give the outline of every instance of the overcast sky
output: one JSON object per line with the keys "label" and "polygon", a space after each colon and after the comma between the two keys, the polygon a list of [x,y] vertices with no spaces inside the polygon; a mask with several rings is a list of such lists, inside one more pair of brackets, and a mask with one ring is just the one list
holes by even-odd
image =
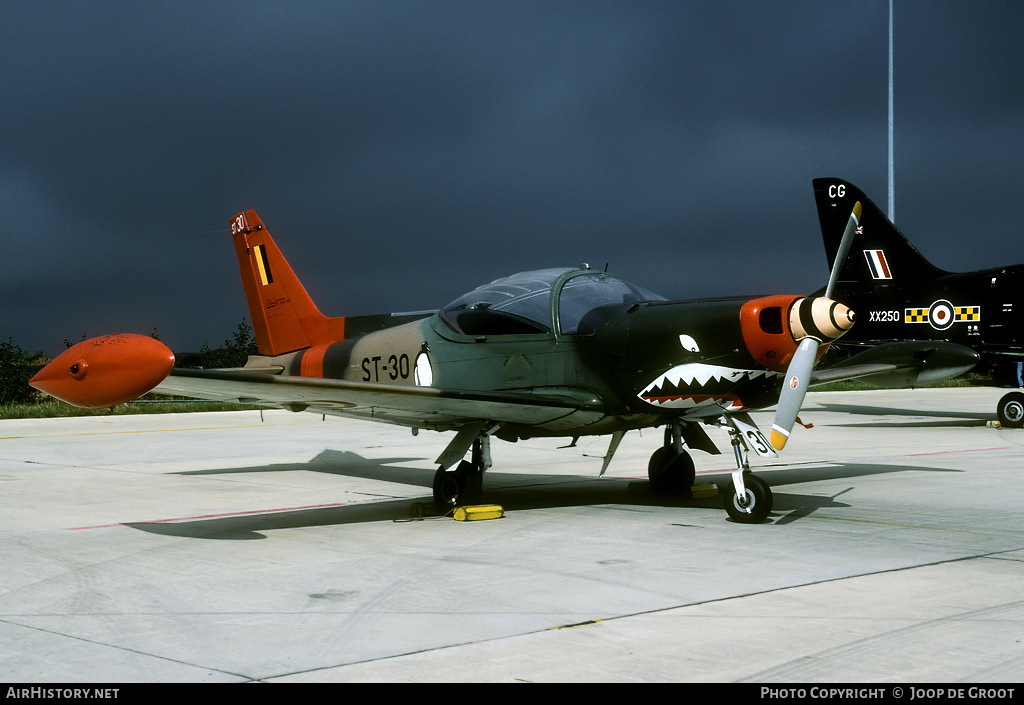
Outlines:
{"label": "overcast sky", "polygon": [[[828,276],[811,186],[815,176],[848,178],[887,209],[887,0],[735,1],[382,0],[306,2],[3,0],[0,13],[0,337],[29,350],[61,351],[66,338],[155,329],[178,352],[219,345],[247,314],[227,222],[239,210],[256,209],[325,315],[435,309],[475,286],[515,271],[590,262],[670,298],[777,293],[812,293]],[[1024,262],[1020,201],[1024,178],[1024,6],[1020,1],[895,0],[896,225],[939,267],[959,271]]]}

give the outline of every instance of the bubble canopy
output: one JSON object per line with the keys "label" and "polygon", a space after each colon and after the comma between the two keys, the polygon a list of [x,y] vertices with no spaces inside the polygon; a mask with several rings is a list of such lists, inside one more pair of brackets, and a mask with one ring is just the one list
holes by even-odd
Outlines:
{"label": "bubble canopy", "polygon": [[613,308],[626,304],[647,301],[661,301],[666,299],[612,275],[587,269],[556,268],[524,272],[493,281],[461,296],[440,310],[440,318],[456,333],[474,336],[540,334],[568,335],[593,333],[597,326]]}

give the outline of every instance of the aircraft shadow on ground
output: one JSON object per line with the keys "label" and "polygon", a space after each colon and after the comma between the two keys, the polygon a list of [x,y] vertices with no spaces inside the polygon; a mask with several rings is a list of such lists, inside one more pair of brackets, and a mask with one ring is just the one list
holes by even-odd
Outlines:
{"label": "aircraft shadow on ground", "polygon": [[[425,510],[424,519],[444,516],[434,509],[429,489],[434,473],[429,469],[396,467],[389,463],[423,460],[415,458],[368,459],[351,452],[326,450],[308,462],[216,470],[188,471],[176,474],[192,476],[267,472],[312,471],[420,486],[427,488],[423,496],[375,500],[341,505],[187,520],[124,524],[140,531],[168,536],[223,540],[250,540],[266,538],[266,533],[278,530],[388,521],[416,521],[412,511],[416,505]],[[679,495],[670,496],[652,492],[647,481],[618,478],[516,474],[487,471],[481,503],[501,505],[507,514],[521,511],[605,505],[652,507],[677,507],[682,509],[723,511],[723,495],[697,499]],[[847,488],[832,496],[789,492],[781,489],[800,483],[906,472],[961,472],[944,468],[851,463],[838,463],[819,467],[776,469],[761,475],[774,490],[774,510],[769,520],[781,525],[788,524],[824,508],[850,507],[836,498],[853,488]],[[698,475],[697,484],[714,483],[724,489],[730,482],[729,473]]]}
{"label": "aircraft shadow on ground", "polygon": [[910,428],[927,427],[972,427],[983,426],[995,417],[994,413],[912,409],[900,409],[889,407],[874,407],[848,404],[824,403],[819,406],[826,411],[861,416],[910,417],[930,417],[943,420],[905,422],[893,417],[872,423],[856,422],[830,425],[849,427],[882,427],[891,428],[895,426]]}
{"label": "aircraft shadow on ground", "polygon": [[431,488],[433,473],[422,468],[402,467],[398,463],[423,462],[423,457],[366,458],[350,451],[339,451],[327,449],[308,461],[252,467],[185,471],[173,474],[185,476],[220,476],[236,474],[273,473],[295,471],[324,473],[334,475],[423,486]]}

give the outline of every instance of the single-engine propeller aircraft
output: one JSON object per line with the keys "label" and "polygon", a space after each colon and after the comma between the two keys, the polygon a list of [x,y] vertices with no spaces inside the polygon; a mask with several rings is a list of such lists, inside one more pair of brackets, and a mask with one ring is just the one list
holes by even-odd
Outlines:
{"label": "single-engine propeller aircraft", "polygon": [[[895,346],[933,357],[939,368],[952,368],[960,358],[964,373],[980,360],[981,367],[1006,368],[1009,363],[1024,362],[1024,299],[1024,264],[955,274],[936,267],[921,254],[860,189],[843,179],[821,178],[812,182],[828,262],[833,262],[845,231],[845,215],[854,203],[862,203],[863,212],[853,245],[858,252],[841,265],[833,297],[860,312],[857,329],[843,340],[843,346],[857,350],[873,348],[856,356],[860,360],[886,357]],[[1024,392],[1009,392],[998,402],[997,415],[1003,425],[1024,428]],[[900,384],[897,372],[865,379],[881,386]],[[1014,373],[1013,382],[1022,386]]]}
{"label": "single-engine propeller aircraft", "polygon": [[[600,472],[604,473],[626,431],[664,426],[664,444],[650,458],[648,472],[652,488],[679,492],[693,485],[695,465],[684,447],[719,453],[701,424],[726,427],[737,459],[731,487],[724,491],[727,514],[739,522],[760,523],[772,509],[772,494],[766,482],[749,472],[748,454],[774,458],[786,443],[810,383],[897,370],[908,375],[924,373],[929,363],[910,356],[901,362],[849,360],[841,369],[812,374],[812,368],[827,346],[854,325],[854,311],[830,299],[847,245],[841,246],[824,296],[775,295],[749,299],[668,301],[612,275],[585,267],[524,272],[480,286],[433,313],[402,317],[327,317],[316,307],[254,210],[231,219],[231,229],[259,352],[239,369],[199,370],[174,368],[174,354],[159,341],[131,333],[85,340],[65,351],[32,379],[31,385],[71,404],[99,409],[125,402],[151,391],[356,417],[419,429],[457,432],[438,458],[432,494],[441,507],[478,502],[483,472],[491,466],[490,438],[513,442],[526,438],[610,435],[611,441]],[[747,411],[778,404],[769,438],[761,433]],[[852,240],[862,208],[856,203],[847,210],[844,244]]]}

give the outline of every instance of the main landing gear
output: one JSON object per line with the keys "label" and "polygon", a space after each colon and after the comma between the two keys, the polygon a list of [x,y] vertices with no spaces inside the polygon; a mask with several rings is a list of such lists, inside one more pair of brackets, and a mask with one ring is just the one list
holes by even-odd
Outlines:
{"label": "main landing gear", "polygon": [[[490,436],[497,426],[482,424],[463,427],[438,459],[439,465],[432,482],[433,498],[439,510],[446,512],[458,506],[479,503],[482,492],[482,475],[491,465]],[[737,467],[732,473],[732,482],[723,492],[726,511],[732,520],[743,523],[759,523],[765,520],[772,509],[773,497],[771,490],[764,481],[749,471],[748,456],[751,442],[757,454],[775,457],[768,442],[752,423],[732,415],[724,425],[728,427]],[[684,448],[684,435],[687,446],[715,453],[719,452],[699,427],[674,423],[666,428],[664,445],[650,457],[648,472],[651,488],[660,493],[677,494],[692,488],[695,478],[695,467],[692,459]],[[606,463],[617,444],[613,441]],[[462,459],[471,448],[470,460]]]}
{"label": "main landing gear", "polygon": [[490,435],[482,435],[473,439],[471,461],[461,460],[452,471],[441,464],[435,474],[432,486],[435,505],[442,511],[448,511],[458,506],[479,503],[482,493],[482,482],[483,472],[491,466],[490,451]]}
{"label": "main landing gear", "polygon": [[683,448],[680,424],[671,424],[665,428],[665,444],[651,455],[648,467],[648,476],[652,491],[665,494],[675,494],[692,487],[695,477],[695,468],[693,460]]}
{"label": "main landing gear", "polygon": [[[731,484],[723,490],[725,509],[732,520],[743,523],[759,523],[765,520],[773,508],[773,497],[770,487],[760,478],[750,472],[748,460],[749,450],[744,432],[748,435],[751,443],[757,444],[759,454],[770,454],[770,446],[765,438],[752,424],[739,427],[735,420],[727,425],[738,469],[733,471]],[[695,470],[693,460],[683,447],[684,425],[672,424],[665,429],[665,444],[651,455],[648,468],[648,476],[652,490],[664,494],[677,494],[692,487],[695,479]],[[689,435],[687,440],[690,445],[714,452],[713,447],[704,443],[702,435]]]}
{"label": "main landing gear", "polygon": [[1018,392],[1010,392],[1003,396],[999,401],[997,407],[997,416],[1001,426],[1009,428],[1020,428],[1024,427],[1024,393]]}

